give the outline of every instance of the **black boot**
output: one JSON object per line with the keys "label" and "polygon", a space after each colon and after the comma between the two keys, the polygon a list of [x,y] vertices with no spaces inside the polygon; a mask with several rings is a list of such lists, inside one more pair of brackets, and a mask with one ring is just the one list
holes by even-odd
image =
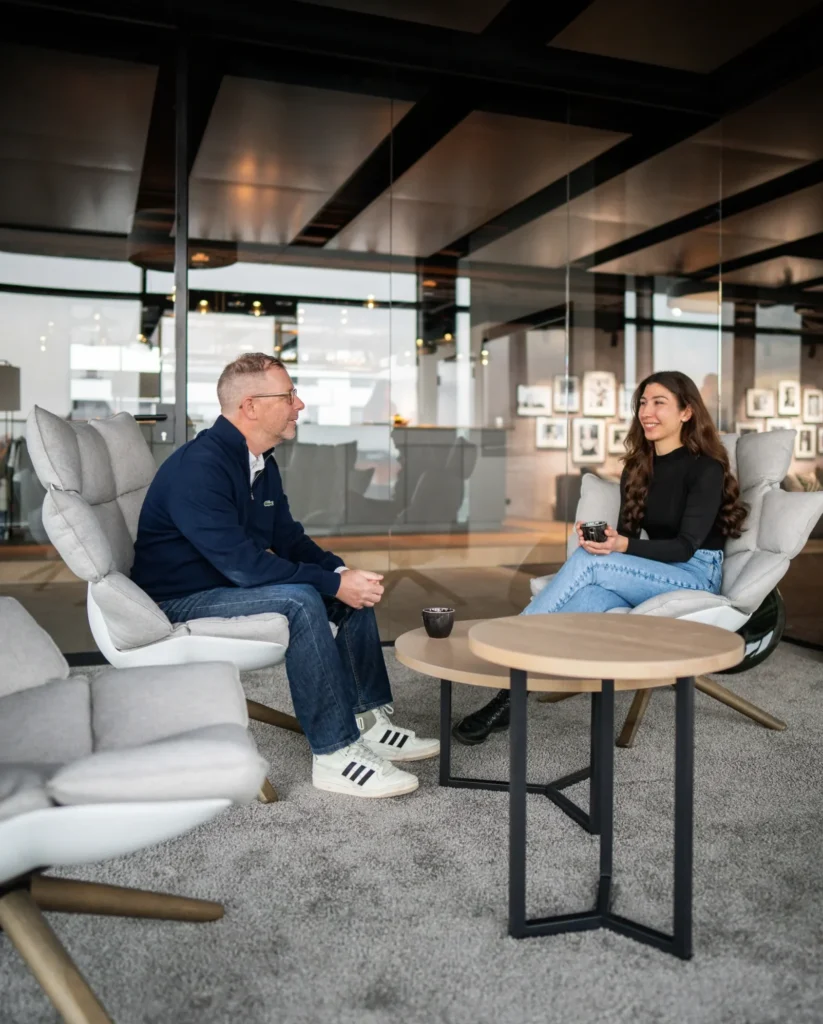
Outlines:
{"label": "black boot", "polygon": [[467,716],[453,727],[452,734],[460,742],[466,745],[476,745],[482,743],[492,731],[508,729],[510,717],[510,691],[506,689],[499,691],[493,699],[477,711]]}

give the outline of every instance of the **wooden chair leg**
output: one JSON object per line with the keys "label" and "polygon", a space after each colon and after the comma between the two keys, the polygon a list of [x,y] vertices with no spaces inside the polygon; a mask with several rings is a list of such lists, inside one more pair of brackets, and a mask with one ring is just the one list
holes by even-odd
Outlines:
{"label": "wooden chair leg", "polygon": [[48,924],[30,893],[24,889],[11,891],[0,899],[0,925],[54,1005],[66,1024],[114,1024]]}
{"label": "wooden chair leg", "polygon": [[266,777],[262,784],[258,796],[258,801],[265,804],[276,802],[279,800],[278,793]]}
{"label": "wooden chair leg", "polygon": [[644,716],[653,690],[650,688],[636,691],[635,695],[623,727],[616,742],[617,746],[623,748],[631,748],[634,744],[637,732]]}
{"label": "wooden chair leg", "polygon": [[778,731],[784,731],[787,727],[786,723],[732,692],[706,676],[700,676],[695,679],[695,688],[737,711],[761,725],[767,728]]}
{"label": "wooden chair leg", "polygon": [[246,700],[249,717],[253,720],[298,733],[302,734],[303,730],[298,720],[292,716],[252,700]]}
{"label": "wooden chair leg", "polygon": [[555,703],[563,701],[572,697],[580,696],[580,693],[570,693],[557,692],[553,693],[537,693],[537,701],[545,703]]}
{"label": "wooden chair leg", "polygon": [[195,922],[206,922],[222,918],[224,911],[223,906],[216,902],[104,884],[38,875],[31,878],[31,897],[41,910]]}

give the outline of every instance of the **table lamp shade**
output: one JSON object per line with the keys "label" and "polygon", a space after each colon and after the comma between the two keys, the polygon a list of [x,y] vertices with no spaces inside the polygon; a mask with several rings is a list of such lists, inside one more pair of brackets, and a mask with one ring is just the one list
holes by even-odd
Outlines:
{"label": "table lamp shade", "polygon": [[0,363],[0,412],[15,412],[20,410],[20,368]]}

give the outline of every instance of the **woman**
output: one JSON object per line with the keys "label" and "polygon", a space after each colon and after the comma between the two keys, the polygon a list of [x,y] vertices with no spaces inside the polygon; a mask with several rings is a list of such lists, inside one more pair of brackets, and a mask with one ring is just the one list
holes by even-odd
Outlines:
{"label": "woman", "polygon": [[[638,387],[633,397],[633,420],[626,439],[625,465],[621,480],[621,503],[617,528],[607,527],[605,543],[584,541],[580,523],[575,523],[580,545],[549,584],[535,596],[523,613],[596,612],[635,607],[657,595],[681,589],[718,593],[722,582],[723,545],[727,537],[739,537],[746,515],[725,449],[695,383],[683,373],[666,371],[649,375]],[[509,690],[501,690],[488,704],[453,727],[456,739],[470,745],[482,742],[491,731],[507,728],[509,721]],[[641,528],[649,539],[639,539]]]}

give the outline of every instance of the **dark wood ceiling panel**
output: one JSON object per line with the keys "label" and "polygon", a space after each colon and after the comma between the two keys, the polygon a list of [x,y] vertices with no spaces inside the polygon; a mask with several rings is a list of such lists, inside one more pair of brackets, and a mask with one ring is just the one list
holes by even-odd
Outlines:
{"label": "dark wood ceiling panel", "polygon": [[505,4],[506,0],[305,0],[315,4],[349,11],[410,21],[463,31],[481,32]]}
{"label": "dark wood ceiling panel", "polygon": [[[675,268],[693,270],[719,259],[717,231],[685,231],[676,220],[702,208],[710,220],[723,213],[718,200],[755,188],[823,158],[823,122],[819,115],[819,98],[823,91],[823,71],[817,71],[790,85],[569,203],[569,258],[615,273],[666,273]],[[566,210],[558,209],[474,254],[479,259],[554,267],[559,252],[553,236],[566,230]],[[767,245],[757,230],[740,232],[725,219],[724,230],[739,236],[729,240],[726,259]],[[673,235],[651,246],[643,235],[671,222]],[[756,211],[739,215],[742,222]],[[801,236],[788,232],[785,240]]]}
{"label": "dark wood ceiling panel", "polygon": [[710,72],[780,28],[793,18],[816,6],[817,0],[786,0],[782,4],[769,0],[664,0],[597,0],[553,41],[553,46],[588,53],[699,72]]}
{"label": "dark wood ceiling panel", "polygon": [[599,265],[596,269],[604,272],[642,274],[700,273],[721,261],[730,261],[784,244],[791,243],[823,230],[823,183],[721,221],[706,228],[678,236],[624,257]]}
{"label": "dark wood ceiling panel", "polygon": [[375,97],[225,76],[194,167],[191,186],[191,235],[199,238],[254,241],[278,245],[287,244],[390,131],[394,122],[408,110],[410,104]]}
{"label": "dark wood ceiling panel", "polygon": [[330,243],[329,247],[412,256],[424,256],[538,190],[547,181],[569,172],[620,141],[625,136],[566,125],[474,112],[392,185],[391,192],[370,206]]}
{"label": "dark wood ceiling panel", "polygon": [[16,46],[5,46],[0,49],[0,94],[5,100],[0,106],[0,222],[107,232],[126,232],[133,214],[153,96],[156,70],[146,65]]}
{"label": "dark wood ceiling panel", "polygon": [[823,277],[823,260],[806,259],[788,256],[784,256],[731,272],[724,272],[722,276],[723,283],[755,285],[765,287],[790,287]]}

